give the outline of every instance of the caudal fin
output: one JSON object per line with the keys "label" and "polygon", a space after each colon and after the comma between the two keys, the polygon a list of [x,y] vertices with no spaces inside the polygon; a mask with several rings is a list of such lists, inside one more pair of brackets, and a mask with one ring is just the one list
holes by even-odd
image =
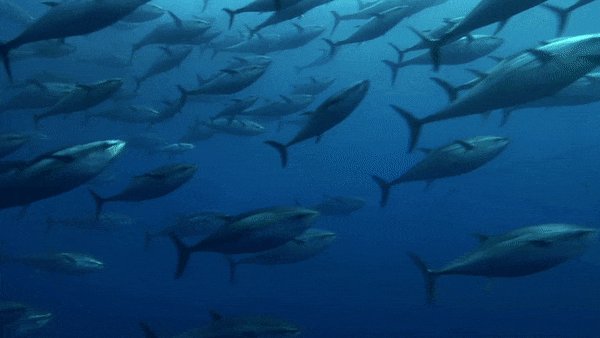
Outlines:
{"label": "caudal fin", "polygon": [[228,263],[229,267],[229,280],[231,284],[234,284],[236,281],[236,274],[238,263],[233,257],[227,255],[225,257]]}
{"label": "caudal fin", "polygon": [[236,13],[234,10],[227,8],[223,8],[223,11],[227,13],[229,16],[229,21],[228,28],[231,29],[234,22],[235,17]]}
{"label": "caudal fin", "polygon": [[408,151],[409,153],[413,151],[419,139],[421,131],[423,124],[424,124],[422,120],[415,117],[409,112],[395,105],[390,105],[394,110],[404,118],[410,130],[410,134],[409,147]]}
{"label": "caudal fin", "polygon": [[571,13],[575,8],[572,6],[567,8],[563,8],[548,4],[542,4],[542,6],[550,11],[557,16],[558,21],[557,36],[561,36],[564,32],[568,23],[569,17]]}
{"label": "caudal fin", "polygon": [[397,77],[398,71],[403,66],[402,62],[404,58],[404,52],[394,44],[390,43],[389,45],[397,52],[397,60],[396,62],[389,60],[383,60],[382,62],[388,66],[390,68],[391,72],[391,82],[392,86],[394,85]]}
{"label": "caudal fin", "polygon": [[139,324],[142,331],[143,331],[144,335],[145,338],[158,338],[158,335],[150,328],[148,324],[144,322],[140,322]]}
{"label": "caudal fin", "polygon": [[190,258],[192,252],[191,251],[190,247],[186,246],[178,237],[173,234],[169,235],[169,236],[172,241],[177,249],[178,259],[176,270],[174,277],[176,279],[180,278],[183,274],[186,268]]}
{"label": "caudal fin", "polygon": [[275,141],[265,141],[264,143],[276,149],[280,155],[282,167],[285,168],[287,165],[288,161],[288,157],[287,146],[283,144],[279,143]]}
{"label": "caudal fin", "polygon": [[331,11],[331,15],[332,14],[334,18],[334,22],[330,35],[333,35],[335,31],[340,23],[342,19],[340,15],[335,11]]}
{"label": "caudal fin", "polygon": [[380,204],[381,208],[386,206],[389,199],[390,191],[392,184],[391,184],[380,177],[375,175],[371,175],[372,179],[377,183],[381,190],[381,197]]}
{"label": "caudal fin", "polygon": [[428,304],[432,304],[435,300],[435,285],[438,275],[429,269],[423,260],[419,256],[413,253],[409,252],[407,254],[409,257],[417,267],[421,273],[424,279],[426,292],[426,300]]}
{"label": "caudal fin", "polygon": [[107,201],[91,189],[88,189],[90,193],[94,200],[96,207],[95,215],[97,220],[102,212],[103,205]]}
{"label": "caudal fin", "polygon": [[337,53],[337,49],[338,49],[337,45],[331,40],[326,38],[323,38],[323,42],[324,40],[327,44],[329,48],[329,56],[332,57]]}
{"label": "caudal fin", "polygon": [[432,80],[443,89],[446,93],[450,102],[451,102],[455,101],[458,97],[459,90],[446,81],[440,78],[436,77],[431,77],[430,79]]}
{"label": "caudal fin", "polygon": [[13,77],[11,68],[10,63],[9,55],[10,49],[8,45],[6,44],[0,44],[0,55],[1,55],[4,66],[6,72],[10,82],[13,83]]}
{"label": "caudal fin", "polygon": [[437,72],[440,67],[441,59],[440,50],[443,44],[443,38],[438,39],[434,39],[415,29],[411,27],[410,28],[422,41],[430,50],[430,54],[433,66],[433,70]]}

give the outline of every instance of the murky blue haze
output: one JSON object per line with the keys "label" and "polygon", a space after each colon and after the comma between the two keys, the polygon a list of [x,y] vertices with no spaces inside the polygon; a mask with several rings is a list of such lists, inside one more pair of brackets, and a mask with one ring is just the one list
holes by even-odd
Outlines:
{"label": "murky blue haze", "polygon": [[[54,274],[16,265],[1,265],[0,296],[53,312],[53,320],[33,337],[142,337],[137,322],[146,320],[162,338],[208,323],[211,308],[229,316],[268,312],[299,324],[305,337],[597,337],[600,330],[600,250],[597,242],[584,256],[545,272],[513,279],[448,276],[439,280],[435,306],[425,305],[423,278],[404,252],[415,251],[433,267],[439,267],[477,246],[471,233],[500,233],[522,226],[552,222],[599,226],[600,104],[570,108],[530,109],[516,112],[505,127],[498,127],[500,117],[497,112],[485,121],[477,115],[434,124],[424,128],[420,146],[437,147],[457,139],[481,135],[507,136],[512,142],[497,159],[468,175],[435,181],[427,191],[424,183],[407,183],[394,188],[387,208],[379,208],[379,190],[370,177],[371,173],[392,179],[423,157],[419,153],[406,154],[408,129],[388,104],[397,104],[423,117],[448,104],[444,93],[428,79],[434,75],[429,66],[401,68],[396,86],[390,87],[389,72],[380,60],[396,57],[388,42],[407,47],[418,40],[408,26],[424,29],[436,26],[442,19],[467,13],[478,1],[450,0],[445,4],[422,12],[406,20],[382,38],[361,44],[342,47],[332,63],[297,74],[293,68],[315,58],[326,44],[319,38],[302,48],[272,54],[274,61],[266,75],[242,93],[204,101],[192,100],[176,118],[151,128],[95,120],[83,124],[83,113],[42,121],[39,131],[49,136],[20,150],[10,159],[26,159],[48,150],[102,139],[121,138],[151,131],[175,143],[194,120],[214,115],[232,98],[253,95],[274,99],[308,76],[334,76],[337,82],[316,100],[314,107],[333,93],[365,78],[373,82],[368,96],[351,117],[324,135],[320,144],[309,141],[290,148],[290,165],[282,171],[277,154],[262,142],[269,139],[288,141],[297,131],[289,126],[278,132],[272,123],[266,135],[249,138],[217,135],[177,158],[129,150],[104,172],[116,176],[112,181],[93,181],[90,185],[104,196],[119,191],[131,177],[168,162],[192,162],[200,167],[192,182],[164,198],[137,203],[109,203],[105,210],[133,216],[137,223],[108,232],[61,228],[46,230],[47,217],[92,216],[95,205],[85,186],[63,195],[33,204],[21,220],[18,207],[0,213],[2,251],[17,254],[69,251],[90,253],[106,262],[106,271],[84,276]],[[285,266],[240,266],[236,285],[229,285],[227,261],[219,254],[195,253],[183,278],[173,280],[177,252],[169,241],[161,237],[144,250],[144,231],[169,225],[177,215],[200,210],[219,210],[231,214],[273,205],[314,204],[325,195],[348,195],[366,198],[367,206],[348,217],[321,217],[315,226],[337,232],[337,240],[329,250],[309,261]],[[83,83],[123,76],[129,89],[133,84],[132,77],[141,73],[160,52],[155,46],[139,50],[132,67],[124,71],[78,60],[109,52],[128,57],[131,45],[165,17],[130,30],[110,28],[87,36],[66,39],[79,51],[62,59],[13,62],[14,77],[24,80],[41,71],[56,72]],[[180,68],[144,82],[135,103],[156,106],[179,95],[175,86],[196,87],[196,74],[207,76],[223,68],[232,55],[223,53],[212,59],[210,50],[196,49]],[[556,18],[545,9],[535,8],[514,18],[499,34],[507,42],[492,55],[507,56],[555,36]],[[195,14],[216,18],[216,25],[226,31],[227,17],[221,7],[238,7],[248,1],[211,1],[206,12],[199,14],[197,1],[152,1],[187,19]],[[566,35],[597,32],[600,3],[593,3],[573,13]],[[355,1],[337,0],[306,14],[295,23],[333,25],[330,9],[349,14],[356,9]],[[438,76],[457,84],[473,78],[464,68],[490,69],[495,61],[485,58],[465,66],[444,66]],[[34,130],[30,111],[1,113],[0,132]],[[268,15],[239,14],[232,33],[261,22]],[[8,22],[1,26],[0,39],[7,40],[19,32],[19,27]],[[334,38],[346,37],[360,21],[342,22]],[[17,1],[37,17],[46,9],[34,1]],[[293,29],[288,22],[268,29],[272,32]],[[496,27],[485,27],[481,32],[492,33]],[[552,1],[566,7],[572,1]]]}

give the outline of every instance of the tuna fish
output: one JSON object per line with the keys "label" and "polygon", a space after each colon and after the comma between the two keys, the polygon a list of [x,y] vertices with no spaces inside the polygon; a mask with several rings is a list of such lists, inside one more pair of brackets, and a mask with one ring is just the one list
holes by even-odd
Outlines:
{"label": "tuna fish", "polygon": [[157,25],[154,29],[132,47],[132,57],[137,51],[145,46],[154,44],[169,45],[188,44],[199,36],[206,32],[212,26],[209,22],[197,19],[187,20],[182,20],[173,13],[168,11],[169,16],[172,18],[173,22]]}
{"label": "tuna fish", "polygon": [[[442,47],[440,52],[443,58],[440,63],[450,65],[458,65],[472,62],[489,54],[496,50],[503,44],[504,40],[495,36],[481,35],[469,35]],[[429,53],[421,54],[408,60],[404,60],[404,52],[394,45],[390,44],[396,51],[398,55],[397,61],[384,60],[383,62],[390,67],[392,74],[392,86],[395,82],[397,75],[399,69],[407,66],[416,65],[430,65],[432,61]]]}
{"label": "tuna fish", "polygon": [[474,85],[465,96],[461,97],[449,106],[436,113],[420,119],[405,111],[400,112],[410,127],[410,138],[409,151],[412,151],[417,143],[423,125],[438,121],[476,114],[483,114],[493,110],[511,107],[528,103],[557,93],[596,68],[600,63],[600,34],[590,34],[555,40],[543,46],[525,51],[502,61],[487,73],[481,75]]}
{"label": "tuna fish", "polygon": [[335,42],[328,39],[324,39],[331,48],[330,54],[335,55],[338,47],[347,44],[360,43],[372,40],[384,35],[398,24],[402,20],[407,17],[411,10],[411,8],[406,6],[398,6],[373,16],[367,23],[362,26],[348,38]]}
{"label": "tuna fish", "polygon": [[[442,36],[437,39],[433,39],[422,36],[431,49],[431,57],[435,70],[439,69],[441,58],[441,47],[464,36],[477,29],[495,23],[500,23],[496,32],[500,31],[510,18],[527,10],[546,2],[546,0],[481,0],[477,6],[456,25]],[[589,3],[594,0],[579,0],[579,2],[565,11],[555,11],[558,15],[560,20],[559,27],[564,27],[570,12],[584,5]]]}
{"label": "tuna fish", "polygon": [[221,72],[205,82],[197,89],[187,91],[187,95],[226,95],[236,93],[248,87],[262,77],[268,68],[268,65],[252,65],[242,66],[238,68],[230,68],[222,70]]}
{"label": "tuna fish", "polygon": [[36,58],[58,59],[75,53],[77,49],[74,45],[68,44],[61,40],[42,40],[44,41],[35,42],[21,47],[11,52],[11,54],[13,61],[21,61],[29,59]]}
{"label": "tuna fish", "polygon": [[173,164],[159,167],[149,172],[134,177],[128,186],[121,192],[115,195],[108,197],[102,197],[92,190],[89,190],[96,204],[96,217],[101,214],[103,207],[106,203],[119,201],[126,202],[136,202],[154,199],[164,196],[176,190],[189,181],[193,177],[197,170],[197,166],[190,164]]}
{"label": "tuna fish", "polygon": [[334,83],[336,79],[332,77],[327,77],[319,79],[314,77],[310,77],[308,82],[294,84],[293,87],[292,94],[301,95],[311,95],[315,96],[320,94],[326,90]]}
{"label": "tuna fish", "polygon": [[311,207],[311,209],[319,211],[322,216],[346,216],[351,214],[363,208],[366,203],[364,199],[356,197],[348,196],[325,196],[325,199],[321,202]]}
{"label": "tuna fish", "polygon": [[36,126],[42,120],[52,116],[68,114],[88,109],[96,106],[107,100],[117,92],[121,87],[124,82],[120,79],[111,79],[87,85],[78,84],[73,91],[72,91],[44,113],[34,115],[33,119]]}
{"label": "tuna fish", "polygon": [[435,299],[435,284],[438,278],[445,275],[460,275],[494,277],[517,277],[526,276],[547,270],[581,255],[597,236],[598,230],[569,224],[543,224],[517,229],[501,235],[495,236],[478,235],[481,243],[477,249],[453,261],[443,268],[438,270],[429,269],[425,263],[415,254],[409,253],[410,257],[420,270],[425,280],[426,288],[427,302],[432,303]]}
{"label": "tuna fish", "polygon": [[341,15],[334,11],[331,12],[335,19],[331,34],[333,34],[340,22],[347,20],[368,20],[394,8],[399,7],[406,7],[410,9],[406,13],[408,17],[419,12],[427,8],[439,5],[444,3],[448,0],[383,0],[381,1],[376,1],[371,3],[367,6],[361,8],[359,5],[359,11],[353,14]]}
{"label": "tuna fish", "polygon": [[334,0],[301,0],[290,6],[282,8],[274,13],[267,19],[260,24],[255,27],[250,29],[250,34],[251,36],[257,33],[261,30],[269,26],[273,25],[293,19],[300,16],[317,7],[324,5],[333,1]]}
{"label": "tuna fish", "polygon": [[243,112],[247,109],[254,105],[259,98],[258,96],[251,96],[241,99],[233,99],[231,104],[211,118],[211,119],[224,118],[233,118],[237,115],[241,114]]}
{"label": "tuna fish", "polygon": [[176,115],[182,112],[183,108],[184,108],[188,101],[188,94],[182,86],[178,86],[177,88],[180,94],[178,98],[171,102],[165,100],[165,106],[159,110],[159,116],[153,122],[153,124],[159,123],[168,120],[172,118]]}
{"label": "tuna fish", "polygon": [[265,127],[256,122],[244,119],[233,119],[230,117],[226,118],[218,118],[203,122],[205,126],[211,129],[216,133],[221,133],[239,136],[257,136],[265,133],[266,131]]}
{"label": "tuna fish", "polygon": [[150,21],[155,20],[163,16],[167,11],[163,8],[154,4],[144,4],[128,15],[121,20],[122,22],[131,23],[141,23]]}
{"label": "tuna fish", "polygon": [[12,80],[12,75],[9,60],[9,52],[23,45],[34,42],[53,39],[63,39],[68,37],[84,35],[98,31],[115,23],[131,13],[140,6],[148,2],[150,0],[79,0],[77,1],[69,1],[58,3],[53,3],[52,8],[26,28],[21,34],[12,40],[0,45],[0,55],[2,56],[5,68],[10,80]]}
{"label": "tuna fish", "polygon": [[224,8],[223,10],[229,15],[229,29],[231,29],[236,15],[242,13],[247,13],[254,12],[261,13],[272,12],[280,10],[292,6],[303,0],[254,0],[254,1],[245,6],[235,9]]}
{"label": "tuna fish", "polygon": [[288,148],[293,145],[302,142],[311,138],[316,138],[317,142],[320,140],[323,134],[347,118],[359,105],[365,97],[371,83],[367,80],[360,82],[333,95],[320,105],[314,112],[310,113],[310,119],[307,125],[299,131],[297,135],[292,140],[285,144],[280,143],[273,141],[264,142],[277,150],[281,158],[282,167],[286,167],[288,160]]}
{"label": "tuna fish", "polygon": [[265,251],[259,253],[250,257],[246,257],[236,260],[230,257],[228,259],[230,270],[230,283],[235,281],[236,270],[239,265],[247,265],[251,264],[258,265],[271,265],[292,264],[305,261],[318,255],[331,246],[337,235],[330,231],[319,229],[309,229],[292,240],[278,247]]}
{"label": "tuna fish", "polygon": [[91,180],[103,171],[123,150],[125,146],[125,142],[118,140],[108,140],[79,145],[40,155],[32,160],[8,163],[0,168],[0,190],[4,192],[0,197],[0,209],[22,206],[27,206],[35,202],[70,191]]}
{"label": "tuna fish", "polygon": [[57,227],[76,229],[84,231],[94,231],[109,232],[131,228],[135,223],[134,219],[126,215],[115,213],[103,213],[97,218],[94,216],[74,217],[60,218],[48,217],[46,220],[46,231],[48,232]]}
{"label": "tuna fish", "polygon": [[107,110],[96,112],[86,115],[86,119],[99,118],[117,122],[140,124],[153,124],[160,118],[160,112],[152,108],[141,106],[131,105],[129,106],[120,106]]}
{"label": "tuna fish", "polygon": [[215,134],[215,130],[211,129],[212,128],[207,127],[205,121],[200,121],[202,120],[198,119],[192,123],[188,128],[185,134],[179,141],[193,144],[201,142],[209,139]]}
{"label": "tuna fish", "polygon": [[0,18],[5,20],[16,24],[22,26],[26,26],[32,23],[35,19],[26,11],[11,0],[0,0]]}
{"label": "tuna fish", "polygon": [[7,133],[3,134],[0,134],[0,159],[9,155],[16,151],[26,144],[30,142],[32,138],[32,135],[16,133]]}
{"label": "tuna fish", "polygon": [[179,216],[173,224],[154,232],[150,231],[146,231],[145,238],[145,247],[148,247],[152,240],[158,237],[167,237],[172,234],[176,235],[178,238],[195,237],[201,237],[209,235],[225,224],[233,221],[231,216],[220,212],[206,211],[202,211]]}
{"label": "tuna fish", "polygon": [[[425,149],[427,156],[409,169],[401,176],[389,182],[378,176],[371,176],[381,189],[381,206],[384,207],[388,202],[391,187],[400,184],[413,181],[425,181],[429,184],[437,179],[461,175],[475,170],[497,157],[505,149],[509,142],[507,138],[492,136],[479,136],[468,139],[455,141],[445,146],[432,150]],[[400,113],[402,111],[396,107]]]}
{"label": "tuna fish", "polygon": [[315,99],[313,95],[297,95],[285,96],[281,95],[281,100],[269,103],[263,106],[241,112],[239,115],[248,116],[255,120],[262,122],[269,122],[278,120],[286,116],[297,113],[299,111],[303,110],[313,103]]}
{"label": "tuna fish", "polygon": [[[438,39],[450,30],[465,17],[461,17],[449,18],[444,19],[444,22],[440,25],[431,30],[428,30],[423,32],[419,32],[418,36],[423,36],[426,34],[431,39]],[[410,47],[403,50],[402,51],[406,53],[407,52],[422,50],[430,48],[427,42],[421,39],[420,41]]]}
{"label": "tuna fish", "polygon": [[16,256],[4,256],[0,257],[0,261],[6,263],[16,263],[35,268],[35,269],[59,273],[77,275],[85,274],[100,271],[104,269],[104,263],[97,259],[89,255],[77,253],[61,252],[62,253],[36,255]]}
{"label": "tuna fish", "polygon": [[319,49],[320,53],[321,52],[320,56],[306,64],[299,66],[295,66],[295,69],[298,73],[302,71],[307,69],[325,65],[329,63],[333,59],[334,55],[331,54],[330,49]]}
{"label": "tuna fish", "polygon": [[193,252],[213,252],[225,254],[240,254],[262,252],[283,245],[301,234],[311,226],[314,219],[320,214],[316,211],[299,207],[274,207],[255,210],[236,216],[233,221],[222,226],[215,232],[192,246],[187,246],[175,235],[170,236],[176,246],[178,254],[178,261],[175,278],[181,277]]}
{"label": "tuna fish", "polygon": [[135,78],[136,86],[136,92],[143,82],[150,78],[155,76],[169,71],[180,66],[183,61],[189,56],[193,49],[189,47],[171,48],[165,47],[160,48],[165,52],[164,56],[159,58],[153,62],[143,75]]}
{"label": "tuna fish", "polygon": [[157,149],[157,152],[162,153],[168,155],[170,159],[171,158],[175,157],[176,155],[180,155],[185,153],[194,149],[196,147],[192,144],[188,143],[172,143],[174,144],[169,144],[164,146]]}
{"label": "tuna fish", "polygon": [[54,82],[42,82],[33,79],[27,81],[25,86],[18,92],[16,94],[0,103],[0,112],[5,112],[13,110],[22,110],[48,108],[53,106],[65,97],[72,93],[76,86],[75,84]]}

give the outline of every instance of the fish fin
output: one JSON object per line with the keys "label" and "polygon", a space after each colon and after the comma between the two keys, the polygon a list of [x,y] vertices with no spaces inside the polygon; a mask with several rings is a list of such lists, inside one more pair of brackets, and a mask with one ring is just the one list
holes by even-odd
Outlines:
{"label": "fish fin", "polygon": [[459,89],[446,81],[440,78],[436,77],[431,77],[430,79],[432,80],[445,91],[448,97],[449,102],[454,102],[458,97]]}
{"label": "fish fin", "polygon": [[528,52],[533,55],[536,59],[543,63],[546,63],[550,61],[554,58],[554,54],[538,49],[530,49],[526,52]]}
{"label": "fish fin", "polygon": [[543,7],[555,14],[558,20],[557,36],[561,36],[564,32],[568,23],[569,17],[573,9],[570,9],[573,7],[563,8],[548,4],[542,4],[542,8]]}
{"label": "fish fin", "polygon": [[165,46],[160,46],[159,48],[165,52],[168,56],[172,56],[173,54],[172,50],[169,47]]}
{"label": "fish fin", "polygon": [[183,27],[183,23],[181,19],[176,15],[172,12],[171,11],[167,11],[168,15],[172,18],[175,24],[178,28],[182,28]]}
{"label": "fish fin", "polygon": [[135,85],[134,92],[138,92],[141,85],[144,80],[144,78],[142,77],[134,77],[133,79],[135,83]]}
{"label": "fish fin", "polygon": [[239,74],[239,71],[232,69],[224,69],[220,70],[221,72],[231,75],[235,75]]}
{"label": "fish fin", "polygon": [[335,11],[331,11],[331,13],[334,18],[334,22],[330,35],[333,35],[338,26],[342,20],[342,17]]}
{"label": "fish fin", "polygon": [[279,143],[275,141],[265,141],[264,143],[276,149],[278,152],[280,156],[281,160],[281,164],[284,169],[287,165],[288,161],[288,157],[287,146],[281,143]]}
{"label": "fish fin", "polygon": [[232,285],[236,283],[236,270],[239,263],[232,257],[228,255],[225,256],[225,257],[228,263],[229,269],[229,281]]}
{"label": "fish fin", "polygon": [[407,254],[420,271],[423,276],[425,282],[426,296],[426,300],[428,304],[432,304],[435,300],[435,283],[437,279],[438,275],[429,269],[423,260],[417,255],[413,253],[409,252]]}
{"label": "fish fin", "polygon": [[144,334],[144,337],[147,338],[158,338],[158,335],[150,328],[148,324],[144,322],[140,322],[139,325]]}
{"label": "fish fin", "polygon": [[293,26],[297,29],[298,33],[303,33],[305,30],[305,28],[300,25],[296,23],[292,23]]}
{"label": "fish fin", "polygon": [[514,107],[510,107],[512,108],[506,108],[502,110],[502,118],[500,124],[501,127],[505,126],[508,122],[512,112],[517,109]]}
{"label": "fish fin", "polygon": [[476,238],[479,242],[481,245],[490,239],[490,236],[488,235],[477,233],[473,233],[472,236]]}
{"label": "fish fin", "polygon": [[189,261],[192,252],[190,247],[186,246],[178,237],[171,233],[169,236],[176,248],[178,256],[178,260],[176,270],[174,277],[175,279],[179,279],[183,274]]}
{"label": "fish fin", "polygon": [[468,34],[465,36],[468,42],[471,43],[474,41],[475,41],[475,39],[472,34]]}
{"label": "fish fin", "polygon": [[392,185],[391,183],[386,181],[382,178],[378,176],[374,175],[371,175],[372,179],[377,183],[381,190],[381,194],[380,205],[382,208],[386,206],[389,199],[390,191]]}
{"label": "fish fin", "polygon": [[433,70],[437,72],[439,70],[441,61],[441,54],[440,56],[441,51],[442,43],[441,39],[434,39],[428,36],[422,32],[418,30],[413,27],[409,27],[422,41],[430,50],[430,54],[433,65]]}
{"label": "fish fin", "polygon": [[391,105],[392,108],[405,119],[410,131],[409,147],[408,151],[409,153],[413,151],[419,139],[422,127],[424,124],[423,120],[417,118],[409,112],[395,105]]}
{"label": "fish fin", "polygon": [[506,59],[498,56],[490,55],[492,56],[488,56],[488,58],[499,63],[505,60]]}
{"label": "fish fin", "polygon": [[214,310],[209,310],[209,314],[212,320],[215,321],[219,321],[223,320],[223,315],[218,312]]}
{"label": "fish fin", "polygon": [[316,144],[320,143],[321,139],[322,139],[322,135],[318,135],[317,137],[316,135],[315,142]]}
{"label": "fish fin", "polygon": [[290,104],[293,103],[292,99],[284,95],[279,95],[281,99],[282,98],[286,103]]}
{"label": "fish fin", "polygon": [[484,79],[489,76],[488,75],[488,74],[482,71],[475,69],[470,68],[466,70],[468,71],[474,75],[479,79]]}
{"label": "fish fin", "polygon": [[383,63],[388,66],[391,72],[391,85],[394,86],[397,78],[398,72],[398,71],[401,67],[401,63],[399,62],[396,63],[396,62],[389,60],[382,60]]}
{"label": "fish fin", "polygon": [[9,79],[10,83],[13,83],[13,76],[11,66],[10,64],[9,53],[11,49],[7,44],[0,44],[0,52],[6,73]]}
{"label": "fish fin", "polygon": [[102,213],[102,210],[104,203],[107,201],[99,195],[94,191],[92,189],[88,189],[89,192],[93,198],[96,206],[96,210],[95,213],[96,219],[99,219],[100,214]]}
{"label": "fish fin", "polygon": [[552,242],[551,241],[543,240],[530,240],[529,243],[537,247],[544,248],[550,247],[552,244]]}
{"label": "fish fin", "polygon": [[210,0],[203,0],[203,6],[201,10],[201,12],[205,12],[207,8],[209,1]]}
{"label": "fish fin", "polygon": [[321,39],[326,42],[329,48],[329,56],[332,57],[336,55],[338,49],[336,44],[331,40],[326,38]]}
{"label": "fish fin", "polygon": [[473,144],[463,140],[457,140],[454,142],[460,145],[464,148],[469,151],[474,149],[476,147]]}
{"label": "fish fin", "polygon": [[504,20],[499,22],[495,31],[493,34],[493,35],[497,35],[506,25],[508,21],[508,19]]}

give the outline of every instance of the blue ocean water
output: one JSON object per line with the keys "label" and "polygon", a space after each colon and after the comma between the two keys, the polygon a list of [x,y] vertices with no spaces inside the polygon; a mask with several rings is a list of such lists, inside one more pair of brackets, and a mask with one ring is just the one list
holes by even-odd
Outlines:
{"label": "blue ocean water", "polygon": [[[249,138],[219,135],[197,144],[195,149],[175,158],[129,150],[105,171],[115,179],[93,181],[90,186],[105,196],[119,191],[133,177],[166,163],[191,162],[200,167],[190,184],[160,199],[134,203],[110,203],[105,210],[130,215],[136,224],[111,231],[86,231],[60,227],[47,231],[46,219],[93,216],[94,203],[85,186],[62,195],[33,204],[22,218],[18,207],[0,212],[2,252],[22,254],[64,251],[90,253],[106,262],[105,271],[84,276],[61,275],[14,265],[1,265],[0,296],[52,312],[53,320],[31,337],[142,337],[138,322],[145,321],[163,338],[210,323],[209,309],[227,316],[262,313],[277,315],[300,325],[303,337],[597,337],[600,330],[600,252],[597,241],[584,256],[542,273],[511,279],[450,276],[439,279],[436,305],[426,305],[422,276],[404,253],[414,250],[433,267],[440,267],[478,246],[471,233],[499,234],[522,226],[546,223],[568,223],[599,227],[598,151],[599,104],[566,108],[531,109],[515,112],[506,126],[499,127],[500,116],[496,113],[487,120],[474,116],[437,123],[424,128],[420,145],[434,147],[477,135],[509,136],[511,144],[496,160],[467,175],[439,180],[426,189],[424,183],[407,183],[394,188],[387,208],[379,208],[379,190],[371,179],[372,173],[393,179],[422,158],[422,154],[406,154],[408,128],[388,104],[396,104],[422,117],[447,105],[446,95],[428,79],[435,74],[428,65],[401,68],[396,86],[390,86],[389,71],[380,60],[396,57],[388,42],[407,47],[419,40],[407,27],[432,28],[444,18],[466,14],[478,0],[452,0],[406,19],[383,37],[358,45],[343,46],[330,64],[298,73],[293,68],[317,57],[325,44],[320,38],[299,49],[272,53],[273,62],[265,76],[241,93],[202,101],[192,100],[176,118],[149,128],[98,120],[83,123],[83,113],[43,121],[38,131],[48,136],[21,149],[10,158],[26,159],[59,147],[152,132],[174,143],[197,118],[205,119],[222,109],[233,98],[255,95],[273,99],[290,91],[293,84],[312,76],[337,78],[333,86],[317,98],[313,108],[334,93],[360,80],[371,80],[369,95],[349,118],[324,135],[318,145],[311,141],[291,147],[289,167],[281,170],[277,154],[262,142],[269,139],[287,141],[297,133],[293,126],[277,132],[274,124],[266,135]],[[365,198],[367,206],[347,217],[320,217],[315,226],[337,232],[336,242],[320,256],[291,266],[239,266],[237,284],[229,284],[227,261],[219,254],[195,253],[183,278],[173,280],[177,254],[168,239],[157,239],[144,250],[144,232],[168,226],[177,215],[204,210],[218,210],[231,214],[274,205],[313,205],[326,195],[347,195]],[[114,77],[124,77],[127,87],[133,86],[132,77],[143,72],[162,51],[148,46],[137,53],[131,68],[117,69],[81,60],[110,53],[128,58],[130,47],[159,22],[171,20],[166,16],[129,30],[110,28],[85,36],[66,39],[78,48],[76,54],[55,60],[35,59],[13,63],[13,73],[21,80],[43,71],[63,74],[76,82],[88,83]],[[145,82],[134,103],[155,106],[178,97],[176,86],[196,87],[196,73],[206,77],[222,69],[233,55],[220,53],[213,60],[209,49],[197,48],[180,67]],[[534,8],[511,19],[499,35],[507,41],[494,55],[508,56],[555,37],[557,19],[545,9]],[[198,1],[152,1],[186,19],[196,14],[216,19],[214,24],[226,32],[228,19],[221,7],[237,8],[248,1],[210,1],[206,12],[200,13]],[[574,12],[564,35],[596,33],[600,4],[593,3]],[[331,9],[347,14],[356,10],[356,2],[336,0],[293,21],[302,25],[317,24],[332,27]],[[464,68],[487,70],[496,62],[484,57],[468,65],[442,67],[439,76],[457,84],[473,78]],[[1,113],[0,132],[35,131],[30,111]],[[230,35],[261,22],[267,15],[239,14]],[[23,29],[7,20],[0,31],[0,39],[9,40]],[[343,22],[334,35],[335,40],[349,35],[360,21]],[[36,17],[46,10],[34,1],[17,2]],[[293,28],[288,22],[269,28],[271,33]],[[572,1],[553,1],[558,6],[569,6]],[[480,31],[492,34],[496,27],[486,27]]]}

